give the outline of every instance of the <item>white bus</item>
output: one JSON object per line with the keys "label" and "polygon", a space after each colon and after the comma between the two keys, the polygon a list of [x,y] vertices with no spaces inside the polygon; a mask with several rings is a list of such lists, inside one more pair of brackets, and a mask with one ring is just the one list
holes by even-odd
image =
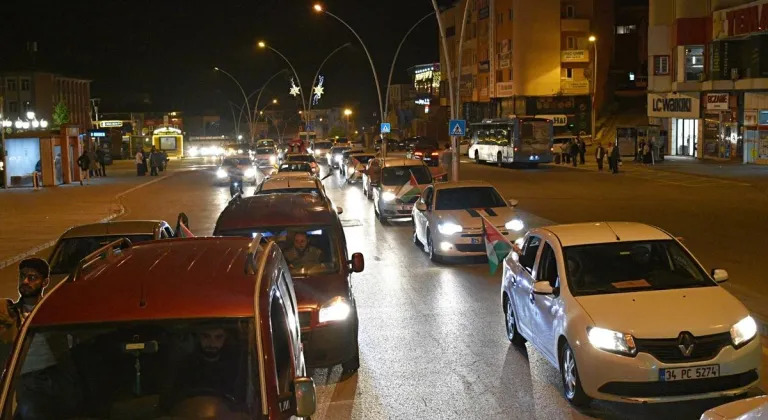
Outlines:
{"label": "white bus", "polygon": [[485,162],[494,162],[500,167],[509,164],[525,164],[531,166],[536,166],[540,163],[551,163],[553,159],[553,121],[549,119],[530,117],[517,117],[506,119],[491,119],[470,125],[472,134],[472,144],[469,149],[469,157],[473,159],[478,163]]}

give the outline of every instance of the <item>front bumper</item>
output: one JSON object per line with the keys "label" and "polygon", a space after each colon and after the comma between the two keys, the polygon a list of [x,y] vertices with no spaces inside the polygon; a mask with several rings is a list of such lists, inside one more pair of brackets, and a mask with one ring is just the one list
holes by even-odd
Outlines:
{"label": "front bumper", "polygon": [[[621,356],[596,349],[586,341],[574,348],[578,368],[585,393],[591,397],[602,400],[637,403],[658,403],[735,396],[746,392],[758,384],[762,352],[759,336],[738,350],[729,345],[723,348],[715,357],[708,360],[685,363],[664,363],[647,353],[640,352],[634,357]],[[693,379],[665,382],[659,380],[660,369],[703,366],[719,365],[720,376],[715,378]]]}
{"label": "front bumper", "polygon": [[336,322],[322,326],[314,326],[316,323],[317,311],[300,311],[301,331],[301,339],[304,346],[304,355],[307,367],[312,368],[320,368],[331,367],[351,359],[357,354],[358,348],[357,338],[358,332],[357,313],[354,309],[345,321]]}
{"label": "front bumper", "polygon": [[385,201],[380,199],[378,203],[379,211],[382,216],[390,218],[411,218],[413,210],[414,203],[408,203],[398,202],[398,200],[389,201]]}
{"label": "front bumper", "polygon": [[[487,254],[481,229],[466,229],[460,233],[449,235],[441,234],[436,227],[430,231],[435,249],[435,254],[442,257],[465,257],[486,256]],[[503,227],[496,227],[511,243],[524,235],[525,231],[519,232],[513,232]]]}

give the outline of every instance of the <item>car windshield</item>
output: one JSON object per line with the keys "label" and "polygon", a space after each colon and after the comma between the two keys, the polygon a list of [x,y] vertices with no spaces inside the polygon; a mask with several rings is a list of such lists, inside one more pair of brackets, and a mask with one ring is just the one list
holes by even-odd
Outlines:
{"label": "car windshield", "polygon": [[222,166],[226,167],[243,166],[250,165],[251,163],[250,159],[248,158],[228,158],[223,161]]}
{"label": "car windshield", "polygon": [[316,188],[282,188],[280,189],[267,189],[256,192],[254,195],[282,194],[301,194],[305,193],[314,194],[321,194],[320,190]]}
{"label": "car windshield", "polygon": [[273,154],[275,153],[275,149],[271,147],[261,147],[256,149],[256,154],[262,155],[265,154]]}
{"label": "car windshield", "polygon": [[257,142],[257,147],[270,147],[274,145],[274,141],[270,140],[261,140]]}
{"label": "car windshield", "polygon": [[[209,418],[213,406],[219,418],[262,418],[257,398],[259,386],[258,358],[255,353],[254,322],[249,319],[185,319],[181,320],[160,320],[106,324],[95,323],[49,327],[32,327],[26,335],[11,387],[13,418],[68,419],[116,419]],[[208,403],[200,404],[201,397],[207,398]]]}
{"label": "car windshield", "polygon": [[419,185],[430,184],[432,181],[432,177],[428,168],[423,165],[418,166],[396,166],[383,169],[382,174],[382,184],[389,186],[400,186],[406,184],[411,179],[411,175],[414,177]]}
{"label": "car windshield", "polygon": [[330,142],[317,142],[319,143],[315,143],[315,149],[329,149],[332,147],[332,143]]}
{"label": "car windshield", "polygon": [[289,155],[286,159],[286,161],[293,162],[293,161],[298,162],[313,162],[315,161],[314,157],[313,157],[309,155]]}
{"label": "car windshield", "polygon": [[312,170],[311,166],[307,163],[302,162],[298,163],[284,163],[279,166],[278,172],[311,172]]}
{"label": "car windshield", "polygon": [[564,247],[565,264],[569,288],[574,296],[601,294],[714,286],[716,285],[694,260],[685,249],[672,239],[658,241],[624,242]]}
{"label": "car windshield", "polygon": [[342,137],[336,139],[336,143],[347,143],[349,142],[348,138]]}
{"label": "car windshield", "polygon": [[494,187],[473,187],[440,189],[436,195],[435,210],[457,210],[483,208],[506,207],[506,204]]}
{"label": "car windshield", "polygon": [[131,235],[117,235],[103,236],[77,237],[62,239],[54,251],[50,262],[51,274],[69,274],[77,265],[82,259],[102,247],[112,242],[122,238],[127,238],[134,244],[142,242],[150,241],[154,238],[153,234],[135,234]]}
{"label": "car windshield", "polygon": [[296,277],[334,273],[340,271],[338,249],[336,242],[336,236],[331,226],[315,225],[313,226],[259,227],[242,230],[221,232],[223,236],[237,236],[252,237],[258,233],[263,234],[266,239],[274,241],[279,245],[288,264],[292,275]]}
{"label": "car windshield", "polygon": [[348,151],[351,149],[348,147],[335,147],[333,148],[332,149],[332,153],[335,154],[342,154],[346,151]]}

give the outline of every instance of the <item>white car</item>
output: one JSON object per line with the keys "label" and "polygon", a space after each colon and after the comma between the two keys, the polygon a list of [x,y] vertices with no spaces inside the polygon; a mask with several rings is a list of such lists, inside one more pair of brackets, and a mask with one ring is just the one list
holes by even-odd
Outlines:
{"label": "white car", "polygon": [[757,397],[749,398],[728,403],[711,409],[707,411],[701,416],[700,420],[756,420],[768,418],[768,396],[763,395]]}
{"label": "white car", "polygon": [[278,175],[266,178],[256,187],[254,195],[274,194],[283,193],[312,193],[326,196],[324,186],[318,178],[307,174],[295,173],[297,175],[281,173]]}
{"label": "white car", "polygon": [[519,346],[527,340],[560,371],[566,399],[576,406],[588,405],[591,399],[647,403],[702,399],[742,395],[758,383],[761,358],[761,346],[756,323],[742,303],[718,284],[728,280],[727,272],[718,269],[708,273],[679,241],[663,230],[639,223],[602,222],[543,227],[531,230],[515,246],[504,262],[501,296],[508,339]]}
{"label": "white car", "polygon": [[260,168],[269,167],[273,167],[277,164],[278,154],[277,149],[273,146],[266,146],[264,147],[257,147],[254,152],[254,157],[253,159],[256,165]]}
{"label": "white car", "polygon": [[505,201],[497,190],[490,183],[482,181],[459,181],[439,183],[426,187],[413,209],[414,232],[413,239],[415,244],[422,245],[433,261],[448,257],[481,256],[487,255],[483,235],[483,217],[511,241],[523,235],[524,223],[516,217],[514,208],[517,204],[516,200]]}

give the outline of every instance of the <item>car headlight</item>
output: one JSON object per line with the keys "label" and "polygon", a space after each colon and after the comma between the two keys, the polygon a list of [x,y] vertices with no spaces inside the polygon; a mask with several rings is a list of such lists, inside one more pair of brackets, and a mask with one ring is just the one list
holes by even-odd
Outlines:
{"label": "car headlight", "polygon": [[747,316],[734,325],[730,330],[733,345],[738,348],[746,344],[756,336],[757,330],[757,325],[755,321],[751,316]]}
{"label": "car headlight", "polygon": [[227,171],[222,168],[219,168],[216,173],[216,176],[219,178],[226,178],[228,175]]}
{"label": "car headlight", "polygon": [[312,154],[314,153],[314,150],[312,148],[308,148],[307,151],[307,153]]}
{"label": "car headlight", "polygon": [[344,298],[337,296],[326,303],[319,309],[319,324],[335,321],[341,321],[346,319],[349,315],[351,311],[350,305],[346,302]]}
{"label": "car headlight", "polygon": [[195,157],[199,155],[200,151],[197,147],[191,147],[188,152],[190,156]]}
{"label": "car headlight", "polygon": [[446,235],[452,235],[460,232],[464,229],[462,226],[454,223],[449,222],[446,222],[438,224],[438,230],[441,234]]}
{"label": "car headlight", "polygon": [[513,219],[505,224],[505,228],[512,231],[519,232],[523,230],[524,228],[524,224],[521,220],[517,219]]}
{"label": "car headlight", "polygon": [[271,164],[275,164],[276,162],[276,156],[270,156],[269,161]]}
{"label": "car headlight", "polygon": [[244,175],[246,178],[250,178],[255,176],[256,173],[254,168],[249,168],[244,172]]}
{"label": "car headlight", "polygon": [[238,154],[242,154],[244,153],[243,149],[238,149],[237,152]]}
{"label": "car headlight", "polygon": [[385,191],[382,195],[381,198],[383,201],[390,202],[394,200],[395,200],[396,196],[393,192],[389,191]]}
{"label": "car headlight", "polygon": [[637,350],[632,335],[621,333],[606,329],[597,327],[593,327],[587,329],[588,335],[588,339],[592,346],[598,349],[613,353],[634,356]]}
{"label": "car headlight", "polygon": [[343,157],[342,155],[336,155],[335,157],[335,161],[337,162],[341,162]]}

